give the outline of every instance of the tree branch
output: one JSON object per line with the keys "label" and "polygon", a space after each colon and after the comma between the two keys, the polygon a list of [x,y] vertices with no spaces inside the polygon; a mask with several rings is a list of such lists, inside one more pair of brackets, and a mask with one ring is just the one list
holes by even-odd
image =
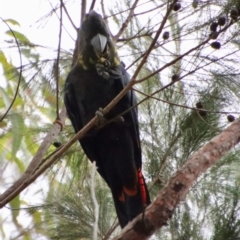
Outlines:
{"label": "tree branch", "polygon": [[80,25],[80,27],[85,17],[86,13],[86,0],[82,0],[81,3],[81,14]]}
{"label": "tree branch", "polygon": [[199,176],[203,174],[209,168],[214,165],[214,164],[240,141],[240,119],[237,119],[236,121],[220,134],[214,138],[190,157],[187,161],[176,173],[169,181],[167,185],[160,192],[153,203],[147,207],[144,213],[144,222],[142,215],[138,215],[134,220],[125,227],[120,235],[113,240],[142,240],[147,239],[158,229],[166,225],[168,220],[172,217],[174,211],[179,204],[184,198]]}
{"label": "tree branch", "polygon": [[[32,175],[34,173],[41,163],[44,155],[52,143],[55,138],[59,133],[61,131],[61,127],[58,123],[54,123],[52,127],[47,134],[43,140],[36,154],[33,158],[23,175],[10,187],[2,194],[0,196],[0,208],[1,208],[19,194],[22,190],[26,188],[29,184],[27,185],[25,184]],[[61,122],[65,122],[66,116],[66,111],[64,106],[59,115]],[[24,188],[21,186],[25,186]]]}
{"label": "tree branch", "polygon": [[96,1],[97,0],[92,0],[91,6],[90,7],[89,12],[94,9],[94,8]]}
{"label": "tree branch", "polygon": [[63,6],[64,5],[62,0],[60,0],[60,18],[59,35],[58,48],[57,53],[57,57],[54,68],[54,75],[56,83],[56,119],[59,120],[59,70],[60,52],[61,47],[62,29],[62,24],[63,16],[62,12]]}
{"label": "tree branch", "polygon": [[128,24],[131,20],[134,15],[134,11],[139,0],[135,0],[135,2],[134,2],[132,7],[131,8],[128,16],[124,23],[123,22],[122,26],[117,34],[113,37],[113,41],[116,42],[117,42],[118,39],[122,34],[128,25]]}
{"label": "tree branch", "polygon": [[93,228],[93,240],[97,240],[98,231],[98,227],[99,211],[99,205],[97,201],[95,190],[95,177],[97,168],[95,160],[92,165],[91,176],[91,195],[94,207],[94,216],[95,220]]}
{"label": "tree branch", "polygon": [[71,24],[76,31],[77,31],[77,28],[70,16],[66,8],[65,4],[61,1],[62,6]]}

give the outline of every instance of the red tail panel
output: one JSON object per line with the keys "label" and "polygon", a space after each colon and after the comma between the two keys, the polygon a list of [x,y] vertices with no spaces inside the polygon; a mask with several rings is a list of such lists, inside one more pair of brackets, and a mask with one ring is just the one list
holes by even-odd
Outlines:
{"label": "red tail panel", "polygon": [[144,204],[148,204],[147,199],[147,195],[145,183],[143,176],[140,169],[138,169],[138,179],[141,193],[142,203]]}

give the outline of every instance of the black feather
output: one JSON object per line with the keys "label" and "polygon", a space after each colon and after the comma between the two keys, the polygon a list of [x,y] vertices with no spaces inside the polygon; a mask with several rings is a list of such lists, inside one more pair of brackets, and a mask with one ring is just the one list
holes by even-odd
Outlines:
{"label": "black feather", "polygon": [[[104,116],[105,120],[112,121],[103,127],[96,127],[89,132],[80,142],[83,149],[86,154],[91,161],[96,161],[98,171],[111,189],[118,217],[121,227],[124,227],[127,223],[144,210],[144,206],[150,203],[149,194],[144,179],[140,177],[142,162],[137,111],[136,107],[124,114],[119,122],[119,119],[112,120],[123,112],[136,104],[136,97],[132,89],[121,99],[111,111]],[[80,32],[80,52],[79,61],[70,72],[66,80],[64,100],[68,115],[76,133],[82,128],[95,116],[96,112],[99,108],[103,108],[129,83],[129,76],[120,61],[112,41],[108,30],[101,16],[92,10],[83,23]],[[96,44],[97,41],[90,41],[96,36],[107,37],[106,48],[96,48],[91,44]],[[102,53],[96,53],[96,49],[102,49]],[[107,73],[107,76],[101,73],[101,71]]]}

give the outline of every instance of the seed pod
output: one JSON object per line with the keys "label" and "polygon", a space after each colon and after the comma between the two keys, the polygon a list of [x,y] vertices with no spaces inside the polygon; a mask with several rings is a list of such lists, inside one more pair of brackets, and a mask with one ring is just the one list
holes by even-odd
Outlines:
{"label": "seed pod", "polygon": [[199,0],[193,0],[192,5],[192,6],[194,9],[197,8],[198,4],[199,4]]}
{"label": "seed pod", "polygon": [[197,111],[198,114],[203,117],[207,116],[207,112],[203,109],[203,105],[202,102],[197,102],[196,104],[196,108],[201,109]]}
{"label": "seed pod", "polygon": [[234,21],[237,20],[239,14],[237,8],[236,10],[235,8],[230,11],[230,16]]}
{"label": "seed pod", "polygon": [[172,82],[175,82],[179,80],[180,76],[178,74],[174,74],[174,76],[173,74],[171,78]]}
{"label": "seed pod", "polygon": [[178,1],[177,4],[176,2],[173,8],[174,11],[178,11],[181,7],[181,5]]}
{"label": "seed pod", "polygon": [[210,30],[214,32],[217,31],[218,23],[217,22],[213,22],[210,26]]}
{"label": "seed pod", "polygon": [[220,42],[214,41],[216,42],[212,42],[211,45],[211,47],[215,49],[220,49],[221,47],[221,46]]}
{"label": "seed pod", "polygon": [[57,142],[53,142],[53,146],[57,148],[58,148],[62,145],[61,142],[59,142],[55,141]]}
{"label": "seed pod", "polygon": [[200,108],[199,109],[203,108],[203,104],[201,102],[197,102],[196,104],[196,108]]}
{"label": "seed pod", "polygon": [[162,36],[164,40],[167,40],[169,37],[170,33],[167,31],[165,31]]}
{"label": "seed pod", "polygon": [[205,117],[207,116],[207,112],[203,110],[199,110],[198,113],[200,116]]}
{"label": "seed pod", "polygon": [[226,21],[226,17],[224,16],[220,16],[222,17],[219,17],[218,21],[218,25],[223,26],[225,25]]}
{"label": "seed pod", "polygon": [[232,115],[228,115],[227,118],[229,122],[233,122],[235,119],[236,118]]}

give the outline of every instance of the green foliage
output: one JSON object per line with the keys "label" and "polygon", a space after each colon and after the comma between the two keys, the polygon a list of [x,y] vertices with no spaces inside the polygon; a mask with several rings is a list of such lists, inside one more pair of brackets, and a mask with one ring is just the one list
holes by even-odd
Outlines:
{"label": "green foliage", "polygon": [[18,76],[18,72],[16,68],[14,67],[10,61],[8,61],[4,53],[5,52],[0,51],[0,62],[3,68],[4,72],[4,76],[5,76],[7,80],[11,80],[17,76]]}
{"label": "green foliage", "polygon": [[[227,16],[227,24],[231,22],[229,13],[233,7],[238,7],[238,1],[200,1],[192,7],[192,2],[181,1],[182,8],[169,16],[163,30],[170,33],[169,39],[164,40],[161,35],[136,80],[148,77],[145,81],[134,85],[139,100],[139,115],[144,173],[153,199],[176,170],[196,151],[228,125],[226,118],[228,112],[239,112],[240,87],[239,68],[239,25],[238,20],[221,33],[223,27],[217,26],[218,36],[217,41],[221,42],[221,47],[218,51],[211,48],[212,39],[172,64],[178,57],[207,39],[210,33],[210,24],[221,16]],[[56,87],[54,73],[56,59],[43,56],[43,50],[52,51],[56,56],[56,49],[48,49],[33,43],[26,33],[21,32],[19,19],[7,19],[6,22],[13,28],[3,33],[8,48],[0,48],[0,65],[3,74],[0,85],[0,117],[4,114],[14,99],[21,71],[20,87],[13,105],[6,117],[0,123],[0,144],[1,188],[5,189],[20,176],[36,153],[43,138],[50,128],[56,117]],[[13,209],[31,207],[28,211],[32,226],[27,227],[21,221],[21,210],[9,210],[12,223],[20,239],[92,239],[94,219],[94,208],[91,198],[90,188],[91,184],[90,178],[91,166],[78,143],[76,143],[44,174],[31,191],[37,191],[36,195],[27,192],[14,199],[9,205]],[[153,239],[189,240],[224,240],[240,239],[239,212],[239,149],[237,147],[197,180],[188,195],[185,202],[180,205],[166,227],[156,233]],[[131,20],[118,41],[117,46],[121,59],[126,65],[130,74],[135,72],[161,24],[169,2],[163,1],[140,1]],[[108,188],[98,176],[95,190],[100,209],[98,239],[112,238],[120,231],[115,229],[116,217],[111,195]],[[109,6],[105,0],[105,9],[110,27],[116,34],[126,19],[134,1],[114,2]],[[62,88],[72,60],[71,50],[61,50],[59,62],[60,74],[60,95],[59,102],[62,107]],[[63,131],[56,140],[63,144],[73,136],[74,132],[68,120]],[[19,44],[23,60],[22,67],[15,63],[19,56],[10,56],[6,49],[13,49],[18,55],[17,40]],[[7,239],[6,228],[7,224],[2,216],[0,231],[2,239]],[[59,7],[58,5],[40,21],[50,18]],[[198,102],[202,104],[205,114],[195,107]],[[180,78],[172,84],[172,77],[176,73]],[[57,149],[52,145],[46,154],[50,154]],[[41,200],[42,188],[44,198],[42,203],[38,206]],[[148,76],[158,70],[154,76]],[[66,1],[66,9],[70,5]]]}
{"label": "green foliage", "polygon": [[12,24],[10,25],[15,25],[20,26],[19,22],[14,19],[5,19],[5,22]]}
{"label": "green foliage", "polygon": [[10,203],[11,208],[15,209],[14,210],[13,212],[12,210],[12,217],[14,222],[17,222],[17,218],[19,214],[20,206],[20,200],[18,195],[17,197],[13,199]]}
{"label": "green foliage", "polygon": [[[1,193],[15,181],[26,169],[26,167],[36,153],[43,136],[51,126],[48,119],[55,119],[55,111],[53,107],[54,102],[45,103],[44,97],[50,95],[43,89],[41,77],[48,76],[46,82],[52,81],[52,76],[48,74],[49,68],[49,60],[40,60],[39,49],[35,49],[34,45],[22,32],[11,29],[5,33],[6,43],[10,49],[15,49],[15,53],[19,54],[16,40],[19,44],[22,57],[22,62],[16,64],[15,60],[19,60],[19,56],[14,55],[14,60],[9,55],[8,48],[1,48],[0,55],[0,64],[2,76],[0,84],[0,118],[2,118],[11,104],[13,104],[9,112],[0,123],[0,162],[1,172],[0,176],[1,184]],[[21,194],[12,200],[9,204],[10,209],[7,215],[4,210],[0,224],[4,226],[0,230],[0,234],[3,239],[13,238],[17,235],[19,239],[32,239],[33,230],[31,233],[31,228],[26,225],[27,221],[21,222],[23,208],[30,204],[26,201],[21,201],[25,196]],[[19,27],[18,22],[12,19],[4,20],[12,27]],[[33,223],[40,219],[42,214],[41,212],[36,213],[32,217]],[[10,227],[14,231],[8,232],[9,221],[13,223]],[[51,85],[51,91],[53,91],[55,86]],[[40,113],[42,108],[44,113]],[[39,232],[34,234],[43,234]]]}
{"label": "green foliage", "polygon": [[25,44],[29,44],[31,43],[28,38],[21,33],[17,31],[13,30],[10,31],[9,29],[7,32],[6,30],[6,34],[12,37],[17,38],[15,39],[21,43]]}
{"label": "green foliage", "polygon": [[[68,184],[57,183],[53,190],[48,194],[45,207],[44,206],[45,212],[43,223],[44,228],[50,239],[70,239],[91,239],[93,235],[93,225],[95,220],[94,209],[90,189],[91,182],[89,178],[79,185],[75,180],[70,189]],[[114,222],[114,209],[111,196],[107,187],[98,177],[96,181],[95,192],[100,209],[99,212],[99,220],[98,224],[99,228],[98,235],[98,239],[103,239],[106,234]],[[57,186],[58,190],[54,190]]]}

